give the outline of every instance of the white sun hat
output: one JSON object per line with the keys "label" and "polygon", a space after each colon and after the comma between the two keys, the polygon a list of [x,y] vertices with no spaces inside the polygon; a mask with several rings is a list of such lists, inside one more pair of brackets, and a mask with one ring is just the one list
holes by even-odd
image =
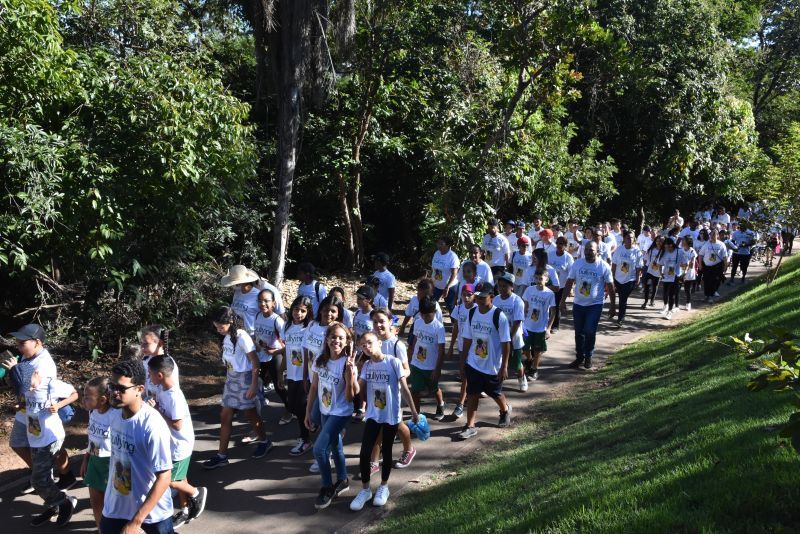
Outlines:
{"label": "white sun hat", "polygon": [[259,275],[255,272],[242,265],[234,265],[229,269],[228,274],[222,277],[220,281],[220,284],[225,287],[231,287],[239,284],[254,283],[260,280]]}

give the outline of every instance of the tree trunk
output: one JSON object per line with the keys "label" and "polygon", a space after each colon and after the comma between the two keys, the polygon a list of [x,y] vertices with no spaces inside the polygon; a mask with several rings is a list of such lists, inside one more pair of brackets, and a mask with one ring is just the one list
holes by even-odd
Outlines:
{"label": "tree trunk", "polygon": [[[354,267],[359,267],[363,266],[364,260],[363,222],[360,204],[361,166],[360,157],[361,151],[369,126],[371,119],[371,104],[368,104],[359,122],[359,127],[352,146],[351,188],[350,205],[351,222],[353,234],[353,240],[355,256],[355,263]],[[371,98],[369,94],[367,98]]]}
{"label": "tree trunk", "polygon": [[356,267],[356,257],[354,247],[354,238],[347,198],[347,184],[343,172],[337,172],[339,191],[338,195],[342,218],[345,228],[345,242],[348,252],[348,261],[350,269],[355,271]]}

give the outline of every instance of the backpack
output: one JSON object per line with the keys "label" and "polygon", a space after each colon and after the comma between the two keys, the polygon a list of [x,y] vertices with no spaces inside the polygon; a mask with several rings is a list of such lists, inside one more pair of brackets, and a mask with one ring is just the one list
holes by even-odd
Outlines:
{"label": "backpack", "polygon": [[319,281],[315,281],[314,285],[314,289],[317,302],[320,302],[320,296],[319,291],[321,284]]}
{"label": "backpack", "polygon": [[[495,329],[499,332],[499,319],[502,312],[499,308],[495,307],[495,310],[492,318]],[[476,310],[477,310],[477,306],[475,306],[469,310],[468,318],[471,328],[471,322]]]}
{"label": "backpack", "polygon": [[[75,412],[74,408],[70,405],[68,405],[63,407],[58,410],[58,415],[61,420],[63,424],[67,424],[73,419]],[[51,388],[51,384],[52,380],[48,381],[48,398],[52,397],[50,393]]]}

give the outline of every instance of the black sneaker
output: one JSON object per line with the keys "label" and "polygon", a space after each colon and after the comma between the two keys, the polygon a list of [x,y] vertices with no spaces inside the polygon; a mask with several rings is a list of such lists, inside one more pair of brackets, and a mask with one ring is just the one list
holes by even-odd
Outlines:
{"label": "black sneaker", "polygon": [[173,528],[175,531],[190,521],[190,515],[182,510],[179,510],[172,518],[173,524]]}
{"label": "black sneaker", "polygon": [[436,421],[441,421],[443,420],[445,416],[444,411],[444,405],[438,405],[436,409],[436,411],[433,417]]}
{"label": "black sneaker", "polygon": [[584,368],[587,369],[591,369],[592,367],[592,361],[591,357],[586,357],[583,363]]}
{"label": "black sneaker", "polygon": [[259,442],[256,448],[251,457],[256,459],[264,457],[273,447],[272,441],[268,439],[265,441]]}
{"label": "black sneaker", "polygon": [[58,515],[56,521],[56,527],[62,527],[68,524],[71,519],[74,512],[75,507],[77,503],[77,498],[70,496],[68,496],[64,502],[58,506]]}
{"label": "black sneaker", "polygon": [[334,496],[334,489],[331,485],[331,487],[324,487],[320,489],[318,496],[315,502],[315,509],[322,509],[327,508],[330,504]]}
{"label": "black sneaker", "polygon": [[73,487],[77,483],[77,479],[71,470],[66,473],[61,475],[56,485],[60,490],[65,491]]}
{"label": "black sneaker", "polygon": [[58,514],[58,509],[55,507],[48,509],[41,514],[33,518],[30,523],[30,526],[37,527],[42,526],[50,522],[52,518]]}
{"label": "black sneaker", "polygon": [[207,487],[198,487],[198,496],[189,498],[189,521],[190,521],[200,516],[204,510],[206,504],[207,494]]}
{"label": "black sneaker", "polygon": [[568,367],[572,368],[577,369],[580,367],[584,360],[582,357],[577,357],[574,361],[569,364]]}
{"label": "black sneaker", "polygon": [[345,479],[336,482],[334,486],[334,495],[337,497],[349,490],[349,479]]}

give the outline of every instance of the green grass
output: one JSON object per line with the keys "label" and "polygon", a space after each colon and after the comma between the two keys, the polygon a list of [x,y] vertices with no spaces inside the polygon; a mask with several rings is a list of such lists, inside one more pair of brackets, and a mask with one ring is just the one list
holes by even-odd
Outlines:
{"label": "green grass", "polygon": [[568,397],[539,404],[534,421],[519,425],[506,439],[464,462],[447,467],[459,475],[401,498],[395,511],[375,529],[380,531],[497,532],[522,531],[565,532],[800,531],[800,458],[767,427],[784,422],[791,410],[789,399],[773,392],[749,393],[744,386],[755,373],[746,369],[747,362],[720,345],[706,341],[711,336],[758,334],[770,326],[800,327],[800,260],[784,261],[780,275],[768,290],[762,282],[689,324],[646,337],[613,356],[602,370],[575,387]]}

